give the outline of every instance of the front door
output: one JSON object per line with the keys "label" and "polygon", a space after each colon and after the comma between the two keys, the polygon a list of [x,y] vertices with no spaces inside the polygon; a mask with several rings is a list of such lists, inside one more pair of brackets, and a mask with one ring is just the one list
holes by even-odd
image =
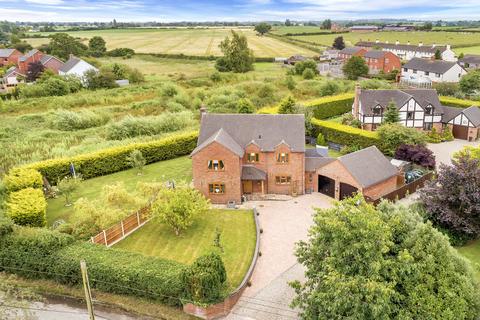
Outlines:
{"label": "front door", "polygon": [[332,179],[328,177],[319,174],[318,179],[318,192],[322,193],[333,198],[335,198],[335,180]]}
{"label": "front door", "polygon": [[253,184],[251,180],[247,180],[243,181],[243,193],[246,194],[252,194],[253,186]]}

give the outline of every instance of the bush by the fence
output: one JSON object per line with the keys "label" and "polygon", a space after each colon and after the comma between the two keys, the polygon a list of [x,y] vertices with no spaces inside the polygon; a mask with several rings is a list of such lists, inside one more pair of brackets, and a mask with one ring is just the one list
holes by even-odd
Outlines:
{"label": "bush by the fence", "polygon": [[151,163],[174,158],[188,154],[195,148],[198,135],[197,131],[173,136],[159,140],[141,143],[136,143],[102,150],[95,152],[66,158],[52,159],[26,165],[25,168],[36,169],[46,177],[49,181],[53,183],[66,176],[70,173],[70,164],[73,163],[77,172],[81,173],[83,178],[87,179],[129,169],[131,166],[127,159],[128,155],[134,150],[141,151],[147,163]]}
{"label": "bush by the fence", "polygon": [[88,267],[91,287],[107,292],[145,297],[173,305],[179,305],[184,292],[181,275],[186,266],[172,261],[114,249],[76,241],[70,236],[46,229],[36,228],[16,227],[14,232],[0,236],[0,270],[31,278],[44,278],[68,285],[81,285],[80,260],[85,260]]}
{"label": "bush by the fence", "polygon": [[320,119],[325,119],[341,115],[347,112],[351,111],[354,98],[354,94],[350,93],[345,93],[347,94],[342,94],[333,96],[323,97],[316,100],[310,101],[305,104],[305,106],[313,108],[313,113],[315,118]]}
{"label": "bush by the fence", "polygon": [[28,168],[24,168],[18,167],[20,168],[14,168],[10,170],[3,180],[7,192],[14,192],[22,189],[31,187],[32,188],[42,188],[43,184],[41,174],[37,170]]}
{"label": "bush by the fence", "polygon": [[381,142],[378,136],[375,132],[368,131],[337,123],[330,121],[321,120],[313,118],[311,123],[315,126],[318,133],[322,133],[325,138],[328,142],[332,142],[337,144],[349,146],[357,146],[361,148],[365,148],[374,145],[381,149]]}
{"label": "bush by the fence", "polygon": [[461,109],[467,108],[474,105],[479,105],[480,103],[479,101],[475,101],[463,99],[460,99],[452,97],[440,96],[439,99],[442,105],[454,107],[459,108],[463,108]]}
{"label": "bush by the fence", "polygon": [[26,188],[21,190],[13,192],[9,194],[6,203],[6,215],[19,225],[42,227],[46,225],[46,212],[47,204],[42,189]]}

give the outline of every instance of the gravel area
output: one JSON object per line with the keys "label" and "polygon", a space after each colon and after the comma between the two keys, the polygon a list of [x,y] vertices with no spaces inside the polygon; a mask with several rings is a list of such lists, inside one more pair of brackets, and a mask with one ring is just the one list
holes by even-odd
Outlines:
{"label": "gravel area", "polygon": [[428,144],[428,148],[433,151],[435,155],[437,164],[437,169],[441,163],[448,165],[452,164],[451,163],[451,159],[454,153],[462,149],[466,146],[471,146],[475,147],[480,146],[480,141],[473,142],[469,142],[465,140],[455,139],[457,140],[452,141],[435,144]]}

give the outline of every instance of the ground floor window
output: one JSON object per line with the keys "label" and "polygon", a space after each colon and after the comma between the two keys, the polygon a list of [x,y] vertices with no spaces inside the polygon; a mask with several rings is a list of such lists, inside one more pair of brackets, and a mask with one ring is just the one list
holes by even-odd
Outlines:
{"label": "ground floor window", "polygon": [[212,194],[224,194],[225,192],[225,184],[219,183],[211,183],[213,184],[209,184],[209,193]]}
{"label": "ground floor window", "polygon": [[425,122],[423,126],[423,129],[428,131],[432,130],[433,126],[433,123],[431,123]]}
{"label": "ground floor window", "polygon": [[289,185],[291,182],[291,177],[289,176],[276,176],[275,179],[275,183],[281,185]]}

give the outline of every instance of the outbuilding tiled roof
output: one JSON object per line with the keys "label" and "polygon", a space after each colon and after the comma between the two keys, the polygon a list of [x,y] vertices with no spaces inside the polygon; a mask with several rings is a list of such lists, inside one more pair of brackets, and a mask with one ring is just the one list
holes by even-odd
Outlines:
{"label": "outbuilding tiled roof", "polygon": [[441,60],[436,60],[417,58],[413,58],[402,67],[405,68],[415,70],[425,71],[433,73],[443,74],[449,70],[457,64],[456,62],[452,62]]}
{"label": "outbuilding tiled roof", "polygon": [[359,183],[365,188],[375,185],[392,177],[398,175],[398,171],[396,167],[392,165],[388,159],[374,146],[372,146],[343,156],[338,158],[338,159],[355,179]]}
{"label": "outbuilding tiled roof", "polygon": [[471,64],[480,64],[480,55],[478,55],[466,54],[463,58],[459,59],[459,63],[460,62]]}
{"label": "outbuilding tiled roof", "polygon": [[327,157],[305,157],[305,171],[308,172],[313,172],[327,164],[332,162],[336,160],[335,158]]}

